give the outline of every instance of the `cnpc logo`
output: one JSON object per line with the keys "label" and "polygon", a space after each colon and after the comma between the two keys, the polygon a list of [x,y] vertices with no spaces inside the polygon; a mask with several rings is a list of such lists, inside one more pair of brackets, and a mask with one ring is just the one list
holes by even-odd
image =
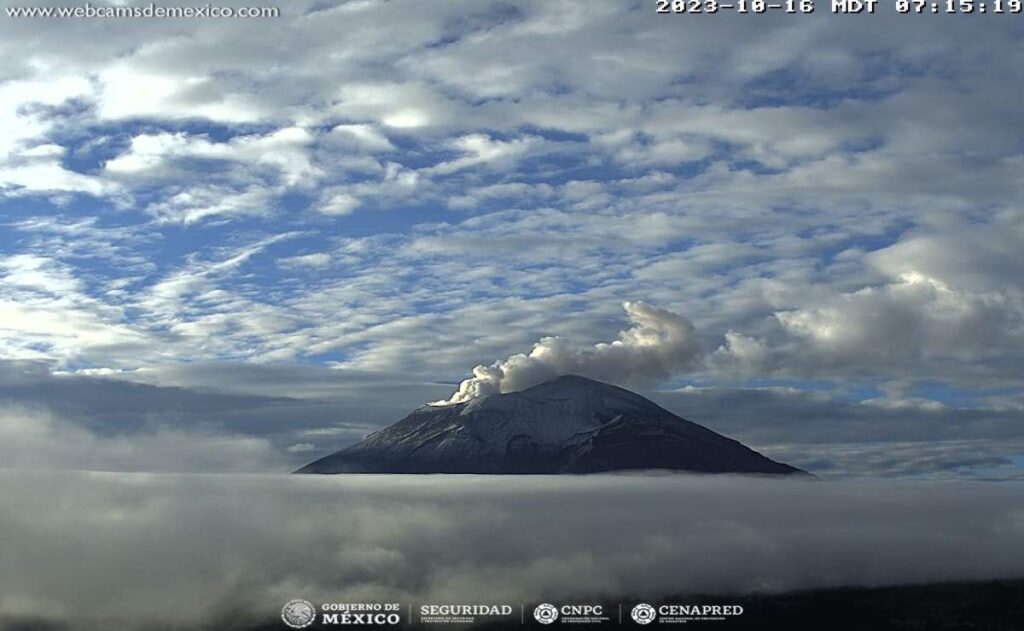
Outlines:
{"label": "cnpc logo", "polygon": [[559,615],[558,609],[553,604],[545,603],[536,607],[534,611],[534,616],[537,621],[542,624],[550,624],[556,621]]}
{"label": "cnpc logo", "polygon": [[591,618],[603,616],[603,605],[565,605],[558,607],[549,603],[545,603],[536,607],[534,611],[534,616],[536,620],[542,624],[550,624],[556,621],[561,617],[567,619],[567,621],[579,621],[580,618]]}

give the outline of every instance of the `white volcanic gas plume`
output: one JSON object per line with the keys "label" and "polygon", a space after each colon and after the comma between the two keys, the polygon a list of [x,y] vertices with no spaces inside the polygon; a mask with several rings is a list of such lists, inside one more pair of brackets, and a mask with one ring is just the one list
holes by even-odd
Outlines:
{"label": "white volcanic gas plume", "polygon": [[436,404],[461,403],[483,395],[519,391],[562,375],[577,374],[612,383],[640,383],[673,376],[689,366],[700,354],[693,324],[681,315],[640,302],[627,302],[622,305],[633,326],[621,332],[616,340],[587,347],[576,347],[562,337],[547,337],[540,339],[529,354],[516,354],[487,366],[478,364],[473,370],[473,377],[463,381],[451,398]]}

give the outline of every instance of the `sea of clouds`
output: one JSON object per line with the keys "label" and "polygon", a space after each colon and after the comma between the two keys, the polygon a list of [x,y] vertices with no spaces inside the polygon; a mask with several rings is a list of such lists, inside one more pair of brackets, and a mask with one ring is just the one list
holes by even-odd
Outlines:
{"label": "sea of clouds", "polygon": [[684,592],[726,593],[1024,576],[1024,488],[1017,483],[854,482],[683,475],[600,475],[587,477],[186,475],[7,470],[0,477],[0,627],[31,619],[73,629],[232,628],[272,619],[287,599],[305,598],[315,602],[514,603],[594,597],[651,599]]}

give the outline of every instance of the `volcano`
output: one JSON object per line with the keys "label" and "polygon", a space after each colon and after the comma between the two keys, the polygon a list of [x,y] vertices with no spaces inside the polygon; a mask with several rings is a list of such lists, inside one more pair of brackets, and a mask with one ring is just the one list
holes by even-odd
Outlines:
{"label": "volcano", "polygon": [[709,473],[780,474],[805,473],[799,469],[770,459],[732,439],[669,412],[649,400],[629,390],[571,374],[557,378],[519,392],[482,396],[463,403],[422,406],[395,424],[367,436],[363,441],[304,466],[296,473],[416,473],[533,474],[588,473],[630,470],[672,470]]}

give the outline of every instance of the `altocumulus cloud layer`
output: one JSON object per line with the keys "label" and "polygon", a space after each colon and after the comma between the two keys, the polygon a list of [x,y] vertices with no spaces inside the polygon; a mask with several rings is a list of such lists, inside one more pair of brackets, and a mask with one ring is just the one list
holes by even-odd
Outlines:
{"label": "altocumulus cloud layer", "polygon": [[[472,2],[295,2],[266,20],[1,20],[0,52],[8,64],[0,75],[0,359],[0,407],[39,427],[6,432],[10,436],[66,435],[89,446],[96,458],[39,449],[17,461],[125,469],[287,469],[356,439],[425,402],[448,398],[468,376],[467,393],[515,388],[557,371],[577,371],[635,386],[657,388],[677,413],[820,471],[866,474],[1019,477],[1024,416],[1024,185],[1018,88],[1024,80],[1019,21],[1008,15],[934,16],[915,20],[887,11],[853,20],[833,15],[717,15],[712,21],[657,14],[648,0]],[[644,323],[620,312],[624,301],[663,310]],[[5,383],[8,362],[33,366],[32,377]],[[200,443],[223,445],[221,465]]]}
{"label": "altocumulus cloud layer", "polygon": [[1022,491],[1017,485],[831,483],[736,478],[605,476],[563,478],[415,477],[198,476],[21,472],[0,477],[0,531],[19,543],[0,554],[0,615],[5,620],[41,619],[79,629],[195,628],[218,622],[241,624],[275,616],[285,600],[301,596],[316,601],[509,602],[594,596],[651,598],[691,591],[729,593],[846,585],[882,585],[906,582],[1007,577],[1024,575]]}

